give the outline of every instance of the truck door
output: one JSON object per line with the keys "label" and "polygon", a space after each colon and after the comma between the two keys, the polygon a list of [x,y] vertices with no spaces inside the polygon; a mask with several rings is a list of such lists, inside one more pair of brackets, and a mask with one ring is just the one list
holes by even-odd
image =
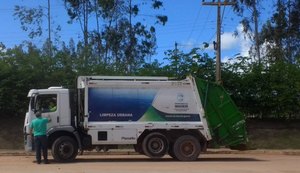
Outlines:
{"label": "truck door", "polygon": [[48,129],[52,127],[60,125],[59,124],[59,115],[58,96],[57,94],[39,94],[37,98],[37,103],[36,108],[42,112],[42,117],[50,117],[51,119],[51,121],[47,124]]}

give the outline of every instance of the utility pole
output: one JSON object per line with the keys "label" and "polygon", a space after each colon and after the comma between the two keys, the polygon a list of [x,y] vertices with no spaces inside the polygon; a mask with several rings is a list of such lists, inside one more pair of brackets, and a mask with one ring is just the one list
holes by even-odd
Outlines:
{"label": "utility pole", "polygon": [[236,3],[234,2],[230,2],[227,0],[226,0],[223,2],[220,1],[222,0],[218,0],[218,2],[215,2],[215,0],[212,0],[212,2],[205,2],[205,0],[202,1],[202,5],[218,6],[217,7],[217,41],[215,45],[216,57],[216,82],[219,84],[223,83],[222,82],[221,77],[221,6],[233,5]]}

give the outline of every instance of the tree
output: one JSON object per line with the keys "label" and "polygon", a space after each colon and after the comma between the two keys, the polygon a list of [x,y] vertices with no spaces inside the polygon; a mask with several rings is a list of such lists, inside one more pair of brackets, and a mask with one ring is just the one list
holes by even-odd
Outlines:
{"label": "tree", "polygon": [[141,66],[143,67],[139,69],[137,73],[137,76],[172,76],[172,72],[168,67],[164,66],[163,67],[163,63],[159,63],[159,62],[156,58],[153,62],[147,63],[145,63]]}
{"label": "tree", "polygon": [[[223,75],[224,81],[224,86],[231,94],[233,99],[242,110],[248,117],[265,119],[269,118],[282,119],[293,119],[299,117],[298,110],[299,112],[300,96],[299,98],[300,87],[299,82],[300,78],[300,69],[295,65],[282,61],[278,61],[271,63],[266,60],[262,61],[261,64],[253,63],[246,57],[238,57],[239,60],[234,62],[228,62],[224,67]],[[262,65],[268,63],[268,66]]]}
{"label": "tree", "polygon": [[90,0],[65,0],[65,6],[70,17],[70,23],[74,20],[75,20],[79,21],[84,38],[84,46],[87,47],[88,47],[88,35],[89,29],[88,31],[89,21],[89,15],[92,11],[92,2],[91,4]]}
{"label": "tree", "polygon": [[[261,44],[262,44],[260,40],[259,29],[258,23],[260,15],[259,9],[259,5],[261,1],[262,0],[240,0],[239,3],[236,0],[236,5],[234,5],[234,9],[237,13],[238,15],[243,16],[245,8],[249,10],[250,12],[250,17],[245,17],[241,20],[240,24],[241,23],[243,27],[243,31],[248,37],[249,38],[254,41],[254,53],[252,50],[252,55],[256,58],[259,64],[261,63],[261,47],[260,49]],[[251,25],[252,22],[254,25],[254,36],[252,33],[253,29]],[[237,35],[238,33],[239,32],[234,33]]]}
{"label": "tree", "polygon": [[[155,51],[156,40],[155,35],[155,28],[152,26],[148,27],[140,22],[133,22],[133,18],[137,17],[140,11],[140,4],[135,4],[130,0],[115,0],[111,1],[105,0],[86,1],[78,0],[66,0],[66,8],[70,17],[71,21],[77,20],[81,25],[84,36],[85,58],[86,64],[89,64],[90,59],[96,55],[99,59],[95,63],[101,63],[105,66],[110,66],[113,64],[114,68],[125,74],[133,74],[144,62],[145,57],[153,55]],[[163,3],[157,0],[152,0],[152,9],[158,9],[162,7]],[[89,20],[88,16],[95,16],[96,26],[88,28],[89,24],[88,25]],[[157,15],[156,17],[159,23],[165,24],[167,21],[167,16]],[[103,24],[100,29],[100,17],[101,17]],[[144,5],[148,3],[140,3]]]}
{"label": "tree", "polygon": [[20,6],[16,5],[14,11],[15,11],[14,14],[15,17],[20,20],[21,25],[21,29],[29,32],[28,36],[32,39],[32,38],[41,36],[43,34],[43,30],[42,28],[44,12],[43,11],[43,7],[41,6],[36,7],[38,8],[31,8],[24,6]]}
{"label": "tree", "polygon": [[39,58],[39,51],[32,45],[28,45],[28,53],[25,53],[22,46],[19,46],[12,49],[8,49],[3,57],[0,62],[1,66],[0,79],[0,106],[2,111],[4,115],[16,115],[20,113],[24,113],[26,108],[26,97],[28,92],[30,88],[35,88],[39,86],[43,86],[41,82],[46,82],[43,80],[44,72],[43,64]]}
{"label": "tree", "polygon": [[273,15],[271,19],[267,21],[267,22],[263,27],[261,35],[261,39],[265,41],[267,46],[266,49],[267,56],[270,60],[275,61],[285,61],[291,63],[296,63],[296,59],[300,56],[300,19],[299,14],[300,6],[300,2],[296,0],[289,0],[287,4],[284,0],[278,0],[276,6],[276,11]]}
{"label": "tree", "polygon": [[171,65],[166,65],[170,70],[172,75],[174,75],[171,77],[177,77],[178,79],[182,79],[186,77],[188,75],[192,75],[200,77],[204,79],[211,80],[213,80],[215,73],[214,75],[215,65],[215,60],[209,57],[207,53],[203,53],[204,48],[193,48],[190,52],[186,53],[175,48],[174,50],[169,50],[165,52],[166,57],[165,59],[169,61]]}
{"label": "tree", "polygon": [[[21,25],[21,29],[27,32],[30,39],[31,39],[42,36],[44,32],[43,25],[43,21],[46,17],[48,27],[47,28],[48,32],[47,45],[49,50],[48,51],[48,56],[52,56],[53,41],[51,35],[51,33],[57,34],[57,31],[60,31],[61,27],[57,24],[55,31],[50,27],[53,23],[51,19],[51,15],[50,11],[51,7],[50,4],[50,0],[47,0],[47,8],[46,8],[42,6],[32,7],[22,6],[16,5],[14,10],[14,14],[13,14],[16,18],[20,20]],[[44,10],[46,9],[47,11]]]}

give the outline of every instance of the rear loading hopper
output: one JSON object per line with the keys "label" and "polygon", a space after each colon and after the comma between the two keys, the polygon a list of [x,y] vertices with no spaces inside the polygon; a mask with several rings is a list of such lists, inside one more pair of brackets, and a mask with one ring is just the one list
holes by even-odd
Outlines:
{"label": "rear loading hopper", "polygon": [[210,82],[197,78],[195,78],[197,86],[203,106],[205,113],[206,118],[208,121],[209,127],[214,143],[220,146],[225,146],[229,147],[233,149],[245,149],[245,144],[247,141],[246,129],[245,124],[245,118],[243,114],[239,111],[237,107],[232,100],[229,95],[222,86],[215,83]]}

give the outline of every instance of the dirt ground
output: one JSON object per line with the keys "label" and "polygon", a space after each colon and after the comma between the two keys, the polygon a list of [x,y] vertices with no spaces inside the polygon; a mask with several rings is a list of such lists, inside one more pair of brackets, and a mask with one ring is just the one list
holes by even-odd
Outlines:
{"label": "dirt ground", "polygon": [[77,157],[76,162],[70,163],[56,163],[50,155],[50,164],[48,165],[43,164],[38,165],[32,161],[36,158],[33,156],[0,156],[0,173],[79,173],[156,173],[300,173],[300,156],[276,154],[202,154],[198,160],[193,162],[183,162],[175,161],[168,157],[157,160],[152,160],[144,156],[138,155],[85,155]]}

